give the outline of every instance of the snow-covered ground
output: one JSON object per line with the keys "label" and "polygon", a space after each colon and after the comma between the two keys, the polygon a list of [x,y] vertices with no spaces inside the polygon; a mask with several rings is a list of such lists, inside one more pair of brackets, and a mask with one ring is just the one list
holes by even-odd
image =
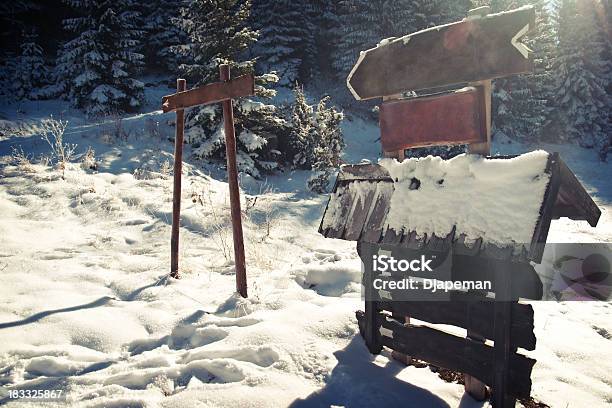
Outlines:
{"label": "snow-covered ground", "polygon": [[[237,407],[320,407],[325,406],[486,407],[463,394],[463,385],[445,382],[427,368],[403,367],[386,353],[370,356],[358,332],[354,311],[363,308],[360,296],[360,262],[353,243],[322,238],[316,231],[327,199],[304,191],[307,173],[298,171],[277,174],[264,182],[243,178],[244,199],[249,299],[234,296],[235,281],[231,264],[228,191],[221,168],[187,161],[184,178],[181,238],[181,280],[168,279],[172,181],[167,164],[172,162],[171,128],[164,123],[174,117],[154,112],[162,94],[173,92],[159,87],[148,90],[150,113],[122,121],[130,136],[123,142],[109,137],[117,123],[93,125],[57,101],[22,105],[23,114],[16,113],[16,106],[2,107],[5,119],[15,121],[61,115],[69,120],[68,141],[79,144],[79,153],[92,145],[100,165],[94,173],[75,163],[62,172],[46,166],[15,162],[9,157],[13,147],[21,146],[25,153],[36,155],[49,150],[40,138],[27,135],[0,140],[0,385],[4,394],[9,389],[60,389],[72,405],[87,407]],[[565,303],[535,302],[537,350],[527,353],[538,360],[533,373],[533,397],[553,407],[595,407],[612,405],[612,324],[610,303]],[[610,165],[598,163],[595,152],[571,146],[525,146],[517,144],[497,144],[497,152],[516,153],[540,148],[559,152],[586,185],[603,211],[599,226],[593,229],[583,222],[564,220],[553,223],[549,240],[560,242],[612,242],[612,190]],[[378,126],[355,118],[345,123],[348,162],[378,157]],[[65,406],[65,402],[31,402],[31,406]],[[11,402],[0,393],[0,404],[28,406],[25,402]]]}

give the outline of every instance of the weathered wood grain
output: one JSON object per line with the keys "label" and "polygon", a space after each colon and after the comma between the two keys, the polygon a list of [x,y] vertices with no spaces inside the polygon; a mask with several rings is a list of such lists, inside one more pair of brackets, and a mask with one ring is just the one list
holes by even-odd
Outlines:
{"label": "weathered wood grain", "polygon": [[533,66],[533,56],[519,44],[515,46],[524,34],[535,27],[535,13],[533,8],[529,7],[475,19],[469,19],[420,31],[392,41],[384,45],[363,52],[346,81],[356,99],[369,99],[409,91],[484,80],[530,71]]}
{"label": "weathered wood grain", "polygon": [[[451,325],[464,328],[478,333],[487,339],[494,340],[494,311],[495,307],[493,301],[468,301],[457,296],[451,301],[403,301],[380,302],[379,308],[397,315],[403,315],[410,314],[413,318],[430,323]],[[527,350],[535,350],[536,338],[533,332],[534,328],[534,314],[532,306],[528,304],[512,303],[511,344],[515,348],[523,348]]]}
{"label": "weathered wood grain", "polygon": [[[494,348],[486,344],[468,339],[455,336],[429,327],[411,325],[407,327],[396,321],[385,319],[382,323],[381,335],[380,339],[383,345],[411,356],[448,369],[469,374],[488,385],[493,386],[495,377]],[[508,394],[521,398],[529,397],[531,389],[531,370],[536,361],[517,353],[510,353],[508,360]]]}
{"label": "weathered wood grain", "polygon": [[464,91],[385,102],[381,105],[379,116],[381,135],[381,143],[384,151],[392,151],[424,146],[470,144],[487,142],[486,129],[483,125],[485,111],[480,112],[483,102],[482,88],[469,88]]}
{"label": "weathered wood grain", "polygon": [[174,94],[162,97],[162,112],[169,112],[198,105],[215,103],[230,99],[247,96],[254,95],[254,76],[251,74],[246,74],[231,80],[223,82],[217,82],[204,85],[200,87],[185,91],[178,92]]}

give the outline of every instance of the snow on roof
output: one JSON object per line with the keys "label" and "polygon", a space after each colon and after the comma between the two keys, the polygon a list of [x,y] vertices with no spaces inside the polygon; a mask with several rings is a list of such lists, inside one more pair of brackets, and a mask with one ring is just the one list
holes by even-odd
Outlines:
{"label": "snow on roof", "polygon": [[389,227],[399,232],[402,228],[422,234],[444,237],[455,227],[470,240],[481,238],[486,242],[502,245],[531,242],[550,175],[545,172],[548,156],[547,152],[540,150],[509,159],[488,159],[473,155],[460,155],[446,161],[438,157],[414,158],[399,162],[394,159],[384,159],[379,162],[389,173],[394,182],[394,189],[386,221]]}

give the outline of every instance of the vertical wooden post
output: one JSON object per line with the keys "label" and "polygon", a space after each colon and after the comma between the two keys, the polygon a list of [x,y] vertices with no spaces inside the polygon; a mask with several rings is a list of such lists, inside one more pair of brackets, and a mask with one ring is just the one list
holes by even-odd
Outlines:
{"label": "vertical wooden post", "polygon": [[481,108],[481,113],[484,117],[486,132],[486,142],[479,143],[475,143],[468,145],[468,152],[475,154],[480,154],[484,156],[490,156],[491,138],[491,104],[492,82],[491,80],[485,80],[471,84],[474,86],[481,89],[482,94],[484,98],[483,105]]}
{"label": "vertical wooden post", "polygon": [[[468,145],[468,152],[474,154],[479,154],[483,156],[490,156],[491,152],[491,80],[486,80],[473,84],[481,88],[484,99],[480,114],[484,115],[486,134],[486,142],[480,143],[476,143]],[[482,401],[486,399],[487,393],[486,385],[479,380],[467,374],[464,374],[464,387],[465,391],[478,401]],[[480,342],[484,342],[484,337],[478,333],[468,329],[467,334],[467,338]]]}
{"label": "vertical wooden post", "polygon": [[[228,178],[230,193],[230,200],[232,225],[236,275],[236,290],[242,297],[247,298],[247,286],[244,245],[241,218],[240,199],[238,181],[238,175],[236,157],[237,154],[232,104],[232,100],[229,99],[222,102],[223,109],[225,136]],[[230,81],[230,67],[226,63],[220,66],[220,80],[225,81]]]}
{"label": "vertical wooden post", "polygon": [[511,285],[511,268],[509,262],[497,261],[493,261],[489,264],[494,266],[492,271],[494,274],[496,283],[494,311],[494,369],[492,397],[493,407],[498,408],[513,408],[515,405],[515,399],[508,394],[509,371],[511,347],[512,296]]}
{"label": "vertical wooden post", "polygon": [[[481,88],[484,96],[484,106],[481,108],[484,115],[486,130],[486,142],[480,143],[475,143],[468,146],[468,152],[475,154],[480,154],[484,156],[490,156],[491,134],[491,104],[492,80],[484,80],[470,84]],[[467,18],[468,20],[482,18],[491,12],[490,6],[482,6],[468,11]]]}
{"label": "vertical wooden post", "polygon": [[[179,279],[179,263],[178,259],[179,245],[180,212],[181,200],[182,163],[183,144],[184,134],[184,109],[176,109],[176,122],[175,126],[176,130],[175,138],[174,159],[173,182],[173,209],[171,239],[171,267],[170,276]],[[185,79],[177,79],[177,92],[186,91],[186,83]]]}
{"label": "vertical wooden post", "polygon": [[[374,289],[372,285],[374,271],[366,266],[364,271],[365,295],[365,329],[364,338],[369,351],[373,354],[379,354],[382,349],[380,329],[381,325],[381,322],[379,317],[380,313],[378,302],[373,300],[374,298]],[[369,254],[372,252],[368,251],[366,252]]]}
{"label": "vertical wooden post", "polygon": [[[383,157],[388,158],[394,158],[401,162],[405,159],[405,149],[394,151],[383,151]],[[409,365],[411,361],[411,357],[405,354],[395,350],[393,350],[391,354],[393,359],[406,365]],[[396,315],[391,316],[398,321],[404,323],[407,327],[410,323],[410,316],[406,315],[402,316]],[[399,99],[400,95],[392,95],[394,96],[384,97],[383,101],[391,100],[395,99]]]}
{"label": "vertical wooden post", "polygon": [[[469,394],[477,401],[484,401],[487,397],[487,392],[486,385],[482,382],[476,378],[470,375],[463,373],[464,381],[464,390]],[[473,341],[481,343],[485,343],[485,338],[478,333],[468,329],[467,332],[467,338]],[[468,309],[468,314],[471,307],[469,304]],[[479,304],[476,301],[474,304],[475,305]],[[468,323],[470,319],[468,316]]]}
{"label": "vertical wooden post", "polygon": [[[479,154],[487,157],[491,154],[490,150],[491,146],[491,100],[492,80],[485,80],[471,84],[479,88],[484,99],[480,108],[485,125],[486,141],[481,143],[475,143],[468,145],[468,152],[474,154]],[[486,385],[479,380],[467,374],[464,374],[464,390],[468,393],[475,399],[479,401],[486,399],[487,393]],[[490,13],[490,6],[484,6],[476,9],[469,10],[467,19],[481,18]],[[474,341],[484,342],[484,337],[478,333],[468,329],[466,337]]]}

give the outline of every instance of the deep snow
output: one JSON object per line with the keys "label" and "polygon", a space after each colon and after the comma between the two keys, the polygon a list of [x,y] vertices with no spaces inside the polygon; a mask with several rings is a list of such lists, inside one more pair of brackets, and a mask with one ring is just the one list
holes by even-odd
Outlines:
{"label": "deep snow", "polygon": [[[327,198],[305,192],[306,172],[294,171],[270,176],[265,183],[243,176],[243,207],[257,199],[245,218],[249,299],[235,298],[233,267],[224,254],[231,239],[228,220],[228,189],[219,164],[185,163],[181,239],[181,280],[168,279],[172,181],[167,169],[172,160],[171,127],[164,122],[174,117],[154,112],[166,88],[148,88],[150,114],[139,115],[120,124],[129,134],[126,141],[114,140],[108,135],[119,125],[112,121],[97,127],[59,102],[40,102],[22,105],[25,115],[16,114],[17,105],[2,107],[5,118],[12,121],[61,114],[71,122],[67,138],[84,152],[91,144],[100,164],[96,174],[75,164],[68,167],[63,180],[59,171],[42,165],[15,164],[8,156],[14,146],[34,155],[48,151],[42,140],[28,133],[0,140],[0,274],[0,386],[6,389],[63,389],[72,405],[86,407],[285,406],[300,407],[341,406],[382,406],[483,407],[464,394],[462,385],[445,382],[427,368],[403,367],[386,353],[371,357],[358,333],[354,311],[363,307],[360,298],[360,264],[353,242],[325,239],[316,232]],[[610,393],[612,378],[610,303],[535,303],[537,350],[527,353],[538,360],[533,373],[533,396],[553,407],[596,407],[612,404]],[[536,149],[557,150],[593,194],[603,212],[598,228],[593,229],[583,222],[563,220],[553,223],[549,241],[610,242],[612,237],[610,166],[598,163],[595,152],[571,146],[528,146],[496,143],[497,152],[520,153]],[[355,118],[345,122],[348,163],[378,157],[378,126]],[[29,404],[10,402],[8,406],[25,406]]]}

